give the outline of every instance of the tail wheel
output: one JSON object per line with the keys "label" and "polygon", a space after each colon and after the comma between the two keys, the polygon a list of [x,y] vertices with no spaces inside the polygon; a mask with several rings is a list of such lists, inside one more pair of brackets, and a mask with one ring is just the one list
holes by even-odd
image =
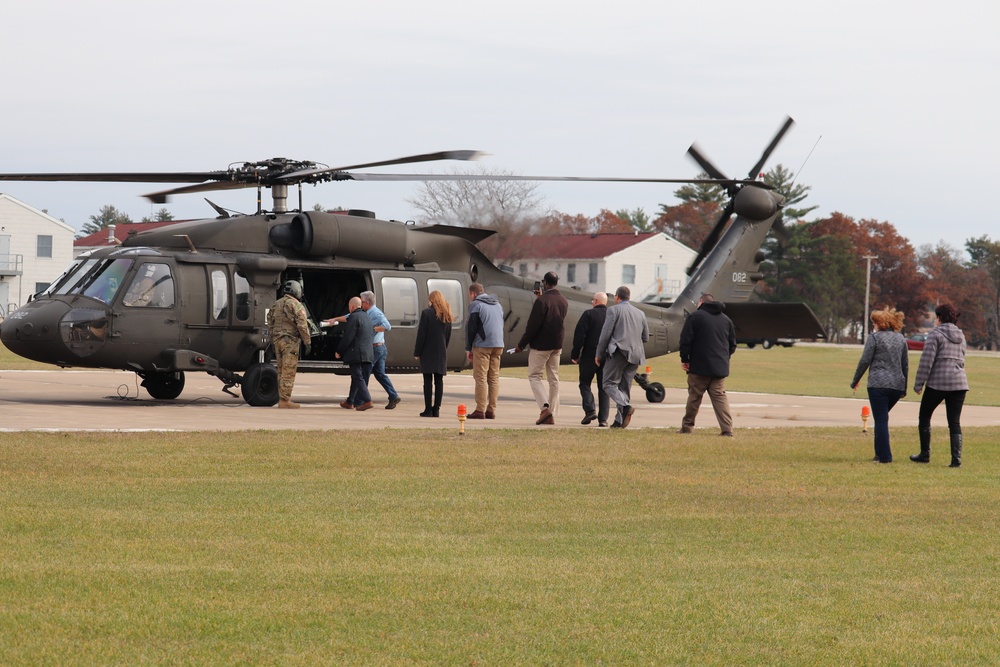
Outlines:
{"label": "tail wheel", "polygon": [[665,397],[665,387],[660,383],[651,383],[646,390],[646,397],[648,402],[653,403],[662,403]]}
{"label": "tail wheel", "polygon": [[185,383],[184,372],[176,371],[178,372],[163,372],[149,373],[144,376],[141,384],[146,390],[152,398],[162,400],[171,400],[175,399],[182,393]]}
{"label": "tail wheel", "polygon": [[278,376],[276,368],[270,364],[260,363],[251,366],[244,374],[241,383],[241,392],[244,399],[249,405],[257,407],[269,407],[277,404],[279,398],[278,391]]}

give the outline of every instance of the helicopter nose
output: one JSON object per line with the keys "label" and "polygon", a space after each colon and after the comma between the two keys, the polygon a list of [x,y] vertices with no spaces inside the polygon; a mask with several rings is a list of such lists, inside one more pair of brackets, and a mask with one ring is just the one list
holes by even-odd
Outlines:
{"label": "helicopter nose", "polygon": [[68,363],[75,357],[85,356],[68,348],[64,341],[63,331],[69,332],[73,321],[84,319],[107,319],[106,313],[88,310],[86,318],[79,316],[80,311],[61,301],[45,299],[36,299],[13,313],[0,324],[0,339],[6,347],[19,356],[46,363]]}

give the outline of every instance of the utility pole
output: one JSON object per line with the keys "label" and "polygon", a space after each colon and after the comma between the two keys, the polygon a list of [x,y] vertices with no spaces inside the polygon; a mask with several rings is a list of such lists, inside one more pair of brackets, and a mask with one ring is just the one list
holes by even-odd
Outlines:
{"label": "utility pole", "polygon": [[866,255],[864,258],[867,264],[866,273],[866,285],[864,311],[864,316],[863,343],[867,342],[869,327],[869,315],[870,293],[871,271],[871,264],[872,260],[877,260],[879,256]]}

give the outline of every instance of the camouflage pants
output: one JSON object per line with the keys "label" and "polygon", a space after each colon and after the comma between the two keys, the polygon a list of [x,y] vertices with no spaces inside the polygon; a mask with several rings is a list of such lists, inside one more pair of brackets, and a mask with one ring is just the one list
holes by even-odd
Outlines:
{"label": "camouflage pants", "polygon": [[296,376],[300,345],[300,341],[296,338],[281,336],[274,341],[278,375],[278,393],[281,400],[290,400]]}

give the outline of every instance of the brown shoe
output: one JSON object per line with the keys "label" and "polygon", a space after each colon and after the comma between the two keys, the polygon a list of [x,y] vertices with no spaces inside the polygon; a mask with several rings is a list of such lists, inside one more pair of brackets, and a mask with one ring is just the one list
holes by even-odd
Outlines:
{"label": "brown shoe", "polygon": [[691,428],[686,427],[682,427],[676,432],[679,434],[689,434],[693,433],[693,429]]}
{"label": "brown shoe", "polygon": [[340,407],[351,410],[355,409],[353,404],[350,403],[346,401],[344,401],[340,403]]}
{"label": "brown shoe", "polygon": [[635,412],[635,408],[631,406],[627,406],[623,411],[622,418],[622,428],[627,428]]}
{"label": "brown shoe", "polygon": [[539,418],[535,422],[536,425],[549,424],[554,424],[554,418],[550,409],[546,407],[541,410]]}
{"label": "brown shoe", "polygon": [[368,410],[373,408],[374,406],[373,402],[369,401],[360,405],[355,408],[358,411],[363,411]]}
{"label": "brown shoe", "polygon": [[284,409],[297,409],[301,407],[300,404],[290,401],[292,400],[279,399],[278,407]]}
{"label": "brown shoe", "polygon": [[485,418],[488,419],[495,419],[495,412],[490,410],[486,410],[488,411],[485,411]]}
{"label": "brown shoe", "polygon": [[468,415],[468,419],[485,419],[486,417],[484,411],[477,410]]}

